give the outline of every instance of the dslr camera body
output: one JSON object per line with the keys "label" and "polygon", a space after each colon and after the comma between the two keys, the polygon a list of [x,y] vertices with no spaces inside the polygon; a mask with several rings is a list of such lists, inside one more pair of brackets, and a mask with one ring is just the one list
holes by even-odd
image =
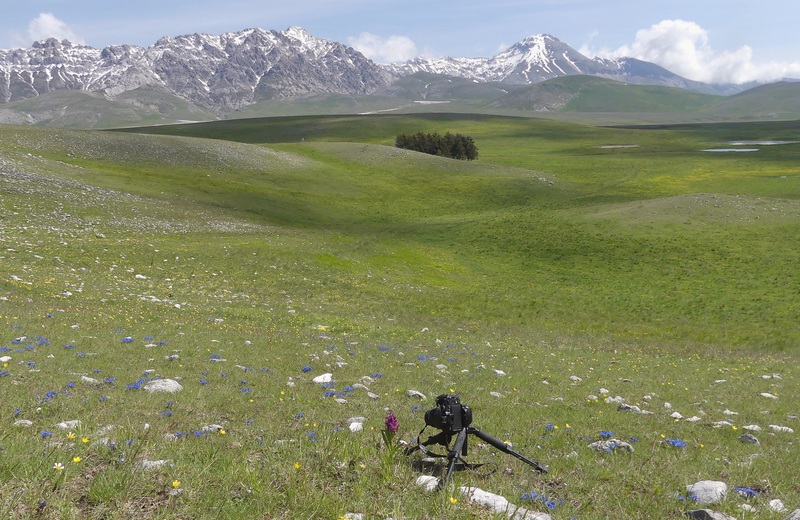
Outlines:
{"label": "dslr camera body", "polygon": [[424,418],[426,425],[436,428],[448,433],[456,433],[468,427],[472,422],[472,411],[469,406],[461,404],[459,397],[453,394],[441,394],[436,399],[436,407],[426,412]]}

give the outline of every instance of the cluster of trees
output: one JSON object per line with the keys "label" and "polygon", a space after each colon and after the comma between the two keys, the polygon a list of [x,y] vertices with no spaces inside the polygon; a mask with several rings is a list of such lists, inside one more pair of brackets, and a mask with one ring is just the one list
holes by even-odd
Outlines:
{"label": "cluster of trees", "polygon": [[443,135],[436,133],[426,133],[418,132],[411,135],[401,134],[396,137],[395,147],[451,158],[465,160],[475,160],[478,156],[478,150],[472,138],[459,134],[453,134],[449,132]]}

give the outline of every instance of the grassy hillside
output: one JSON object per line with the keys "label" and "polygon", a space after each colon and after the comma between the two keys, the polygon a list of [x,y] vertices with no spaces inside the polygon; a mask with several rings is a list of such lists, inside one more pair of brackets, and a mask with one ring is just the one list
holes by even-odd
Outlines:
{"label": "grassy hillside", "polygon": [[[354,512],[373,518],[493,518],[462,495],[457,486],[478,486],[530,509],[570,518],[669,517],[699,506],[687,498],[686,485],[702,479],[725,481],[729,499],[713,508],[737,515],[744,501],[733,488],[759,489],[747,502],[766,514],[768,501],[779,497],[791,511],[800,507],[797,476],[797,374],[800,192],[799,145],[732,145],[729,141],[800,140],[796,123],[601,128],[522,118],[438,114],[275,118],[106,132],[0,126],[0,309],[2,364],[0,511],[14,518],[338,518]],[[436,394],[457,393],[474,411],[475,425],[551,469],[545,476],[481,442],[471,441],[468,462],[496,464],[498,472],[460,471],[442,493],[426,494],[416,487],[420,457],[405,457],[397,441],[413,443]],[[480,151],[479,161],[461,162],[394,149],[394,135],[420,130],[472,135]],[[143,386],[158,378],[173,378],[184,387],[178,394],[148,394]],[[589,443],[612,438],[632,443],[632,452],[593,452]],[[388,446],[381,435],[388,409],[397,415],[401,429]],[[755,148],[759,152],[711,153],[704,148]],[[619,413],[619,399],[651,413]],[[759,446],[738,441],[743,432],[755,432]],[[323,373],[333,374],[331,384],[311,381]]]}

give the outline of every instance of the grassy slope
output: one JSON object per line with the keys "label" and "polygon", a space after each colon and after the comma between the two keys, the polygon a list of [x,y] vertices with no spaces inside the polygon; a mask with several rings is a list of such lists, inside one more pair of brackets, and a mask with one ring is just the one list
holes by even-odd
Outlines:
{"label": "grassy slope", "polygon": [[[697,341],[727,344],[789,346],[795,343],[792,253],[798,246],[794,231],[797,215],[796,146],[765,147],[759,154],[710,154],[699,151],[727,139],[790,138],[797,134],[791,125],[681,127],[656,130],[591,128],[561,123],[506,118],[435,115],[422,117],[407,116],[298,118],[237,121],[148,129],[154,133],[178,133],[265,143],[296,141],[272,147],[305,160],[306,167],[284,174],[216,182],[208,195],[218,204],[263,218],[266,222],[342,233],[357,241],[403,243],[401,248],[451,260],[459,283],[435,298],[411,299],[418,315],[457,316],[468,321],[483,317],[510,327],[540,327],[584,333],[637,338],[654,335],[669,341]],[[415,129],[464,132],[478,141],[482,159],[475,163],[461,163],[365,145],[322,142],[342,140],[389,144],[395,134]],[[627,207],[667,207],[671,201],[683,210],[672,218],[632,225]],[[708,218],[708,201],[716,196],[685,198],[698,193],[726,195],[728,211]],[[408,264],[416,281],[426,286],[430,260]],[[761,197],[791,199],[778,203],[777,218],[765,219]],[[351,265],[371,266],[370,261],[350,253],[335,252]],[[108,168],[104,157],[87,164]],[[770,269],[763,268],[763,256],[771,256]],[[611,145],[638,145],[634,148],[599,148]],[[173,178],[176,187],[187,183]]]}
{"label": "grassy slope", "polygon": [[[470,446],[471,462],[495,461],[514,470],[484,478],[466,471],[456,481],[497,492],[520,504],[520,493],[533,491],[565,500],[555,513],[566,517],[667,516],[693,506],[675,500],[686,484],[705,477],[751,487],[769,479],[771,493],[753,502],[762,509],[773,496],[796,508],[796,445],[790,436],[760,434],[759,458],[733,428],[710,428],[711,420],[731,419],[736,424],[789,424],[797,397],[796,352],[797,144],[763,149],[763,154],[711,155],[697,150],[729,139],[795,138],[792,125],[641,129],[595,129],[547,121],[441,116],[428,117],[308,118],[179,127],[202,135],[274,142],[269,147],[208,139],[2,127],[1,260],[9,275],[0,279],[1,345],[11,348],[2,417],[33,419],[34,429],[4,429],[0,486],[3,510],[31,518],[46,499],[45,517],[336,517],[352,510],[372,517],[473,518],[477,512],[456,494],[425,495],[412,488],[418,471],[379,447],[384,407],[395,409],[406,441],[422,426],[421,412],[403,391],[411,387],[428,395],[455,390],[474,408],[477,425],[552,469],[545,480],[477,443]],[[398,132],[414,129],[463,132],[476,137],[482,159],[466,164],[382,147]],[[307,379],[324,371],[334,371],[340,392],[366,374],[383,373],[370,387],[378,401],[357,390],[340,406]],[[181,379],[185,391],[173,397],[150,397],[125,388],[145,371]],[[595,456],[583,446],[604,431],[640,439],[632,456]],[[587,399],[601,387],[657,412],[652,417],[615,413],[615,406]],[[89,444],[71,443],[53,424],[78,417]],[[674,421],[664,409],[666,401],[686,415],[702,415],[700,424]],[[367,416],[364,436],[349,435],[347,417]],[[171,465],[147,473],[136,468],[140,460],[170,459]],[[225,425],[226,435],[194,436],[202,424]],[[119,378],[117,383],[80,384],[80,376]],[[663,439],[684,438],[687,449],[672,449]],[[716,508],[735,514],[736,497]],[[761,391],[776,392],[779,400],[758,400]],[[637,144],[640,148],[595,148],[611,144]],[[52,470],[54,462],[67,463],[63,474]],[[44,429],[55,431],[52,441],[39,436]],[[183,494],[169,496],[176,479]],[[741,414],[734,418],[721,413],[727,407]],[[760,378],[779,371],[784,380]]]}

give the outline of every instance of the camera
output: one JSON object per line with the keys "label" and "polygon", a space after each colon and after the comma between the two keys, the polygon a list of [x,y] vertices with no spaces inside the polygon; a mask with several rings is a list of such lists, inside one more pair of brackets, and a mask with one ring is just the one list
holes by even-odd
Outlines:
{"label": "camera", "polygon": [[451,394],[441,394],[436,399],[436,403],[437,407],[427,411],[424,417],[426,425],[448,432],[458,432],[470,425],[472,421],[472,411],[470,407],[462,404],[458,396]]}

